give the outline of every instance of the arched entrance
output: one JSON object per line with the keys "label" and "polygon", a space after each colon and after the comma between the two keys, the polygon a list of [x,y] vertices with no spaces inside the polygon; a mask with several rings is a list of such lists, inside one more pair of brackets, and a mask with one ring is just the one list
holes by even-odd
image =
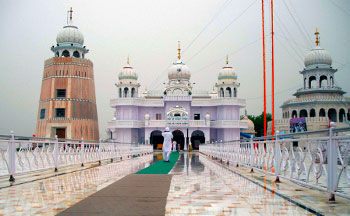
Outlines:
{"label": "arched entrance", "polygon": [[163,144],[164,139],[162,135],[162,132],[159,130],[155,130],[151,132],[150,139],[150,143],[153,144],[153,149],[157,149],[158,144]]}
{"label": "arched entrance", "polygon": [[337,113],[335,109],[333,108],[332,108],[328,110],[328,116],[329,120],[333,122],[337,122]]}
{"label": "arched entrance", "polygon": [[177,144],[180,144],[180,149],[183,150],[184,148],[185,140],[183,132],[179,130],[176,130],[172,132],[173,136],[173,141],[176,141]]}
{"label": "arched entrance", "polygon": [[196,150],[200,149],[199,148],[199,145],[205,143],[205,136],[203,132],[204,131],[198,130],[196,130],[192,132],[191,139],[192,148]]}

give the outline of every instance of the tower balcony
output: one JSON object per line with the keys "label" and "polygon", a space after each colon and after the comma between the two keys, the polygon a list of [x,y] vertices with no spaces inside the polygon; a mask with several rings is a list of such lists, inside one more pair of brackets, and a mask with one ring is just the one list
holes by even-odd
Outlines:
{"label": "tower balcony", "polygon": [[342,95],[346,93],[339,87],[334,86],[332,87],[326,87],[308,88],[300,88],[292,95],[296,96],[304,94],[317,93],[337,93]]}

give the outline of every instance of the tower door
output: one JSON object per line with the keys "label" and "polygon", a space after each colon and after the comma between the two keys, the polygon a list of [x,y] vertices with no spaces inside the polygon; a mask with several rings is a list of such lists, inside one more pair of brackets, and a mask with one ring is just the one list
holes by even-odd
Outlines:
{"label": "tower door", "polygon": [[60,138],[65,139],[66,137],[65,136],[66,132],[66,128],[56,128],[56,132],[57,138]]}

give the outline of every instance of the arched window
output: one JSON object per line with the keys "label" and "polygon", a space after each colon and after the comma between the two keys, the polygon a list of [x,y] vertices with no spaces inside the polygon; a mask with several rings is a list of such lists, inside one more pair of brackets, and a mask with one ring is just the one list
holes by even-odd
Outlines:
{"label": "arched window", "polygon": [[339,112],[339,122],[344,122],[346,119],[345,114],[345,110],[344,109],[340,109]]}
{"label": "arched window", "polygon": [[307,117],[308,117],[307,112],[307,110],[303,109],[301,110],[300,111],[300,118]]}
{"label": "arched window", "polygon": [[309,88],[313,88],[316,87],[316,77],[315,76],[311,76],[309,79]]}
{"label": "arched window", "polygon": [[119,88],[119,98],[123,97],[122,96],[122,90],[123,89]]}
{"label": "arched window", "polygon": [[298,111],[294,110],[292,112],[292,118],[297,118],[297,112]]}
{"label": "arched window", "polygon": [[306,88],[306,84],[307,80],[308,79],[304,78],[304,90]]}
{"label": "arched window", "polygon": [[310,112],[310,117],[315,117],[316,116],[315,109],[311,109]]}
{"label": "arched window", "polygon": [[64,50],[62,53],[62,56],[66,57],[70,57],[70,54],[68,50]]}
{"label": "arched window", "polygon": [[74,51],[73,54],[74,57],[79,58],[80,58],[80,53],[78,51]]}
{"label": "arched window", "polygon": [[328,116],[329,120],[333,122],[337,122],[337,113],[335,109],[333,108],[332,108],[328,110]]}
{"label": "arched window", "polygon": [[323,75],[320,77],[319,84],[319,86],[320,88],[325,87],[327,87],[328,83],[327,84],[328,81],[327,76]]}
{"label": "arched window", "polygon": [[332,76],[330,78],[330,83],[331,87],[334,87],[334,80]]}
{"label": "arched window", "polygon": [[325,113],[325,109],[321,108],[319,112],[319,117],[325,117],[326,116]]}
{"label": "arched window", "polygon": [[224,97],[224,92],[223,88],[220,88],[220,97]]}
{"label": "arched window", "polygon": [[56,51],[56,57],[59,57],[59,53],[60,52]]}
{"label": "arched window", "polygon": [[238,89],[234,88],[234,97],[237,97],[237,90]]}
{"label": "arched window", "polygon": [[226,95],[225,93],[226,97],[232,97],[232,94],[231,89],[232,88],[228,87],[226,89]]}
{"label": "arched window", "polygon": [[289,110],[287,113],[287,118],[289,118],[290,117]]}
{"label": "arched window", "polygon": [[126,86],[124,89],[124,95],[123,95],[125,98],[128,97],[128,88]]}
{"label": "arched window", "polygon": [[135,97],[135,88],[132,88],[131,91],[131,97]]}

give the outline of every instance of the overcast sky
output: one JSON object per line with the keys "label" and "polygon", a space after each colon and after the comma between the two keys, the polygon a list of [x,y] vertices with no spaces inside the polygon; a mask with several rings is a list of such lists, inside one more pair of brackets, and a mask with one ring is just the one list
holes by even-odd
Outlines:
{"label": "overcast sky", "polygon": [[[56,34],[66,23],[67,10],[72,6],[74,23],[78,26],[85,38],[85,44],[90,50],[86,57],[93,61],[100,133],[102,138],[106,137],[105,131],[108,121],[113,117],[113,110],[109,106],[109,99],[117,97],[117,90],[114,84],[117,80],[117,76],[130,54],[130,63],[138,73],[142,92],[145,86],[149,89],[163,89],[163,83],[167,78],[167,69],[177,56],[177,41],[181,41],[183,49],[183,61],[190,67],[192,75],[191,80],[196,83],[194,88],[210,90],[217,81],[218,73],[225,62],[225,56],[229,53],[229,61],[237,73],[241,86],[238,91],[238,97],[246,99],[248,114],[256,115],[261,113],[263,109],[262,53],[261,0],[160,0],[156,1],[126,0],[96,1],[76,0],[72,1],[60,0],[38,0],[34,1],[18,0],[0,0],[1,37],[0,42],[0,134],[8,134],[11,129],[18,135],[32,135],[35,131],[41,85],[44,60],[53,57],[50,47],[56,43]],[[284,100],[291,98],[296,89],[302,87],[302,77],[299,73],[303,68],[304,57],[314,45],[315,37],[315,27],[319,28],[322,47],[329,51],[333,59],[333,67],[338,69],[335,78],[336,83],[346,91],[350,92],[350,40],[350,0],[274,0],[275,58],[275,103],[276,118],[281,118],[280,106]],[[271,80],[271,53],[270,0],[266,3],[267,69],[268,79]],[[271,112],[271,98],[268,98],[268,111]],[[268,83],[268,93],[271,93],[270,81]]]}

